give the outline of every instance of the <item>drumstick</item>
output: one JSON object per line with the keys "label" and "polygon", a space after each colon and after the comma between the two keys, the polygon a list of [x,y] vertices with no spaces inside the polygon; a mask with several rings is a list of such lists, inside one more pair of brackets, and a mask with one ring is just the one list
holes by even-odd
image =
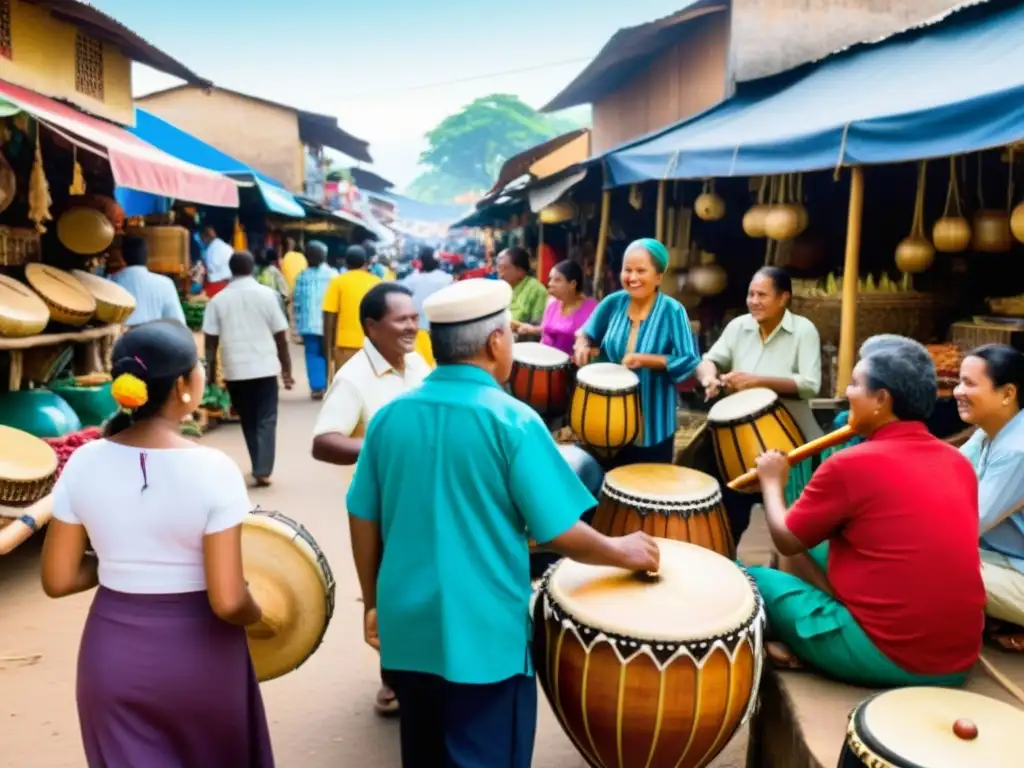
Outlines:
{"label": "drumstick", "polygon": [[1024,704],[1024,690],[1017,686],[988,659],[982,654],[979,658],[980,663],[985,671],[989,676],[1022,704]]}
{"label": "drumstick", "polygon": [[[854,437],[855,433],[851,427],[847,425],[821,437],[811,441],[789,452],[787,456],[790,467],[806,459],[819,454],[828,449],[843,444]],[[733,490],[740,490],[756,482],[758,478],[756,469],[749,471],[729,482],[728,487]]]}

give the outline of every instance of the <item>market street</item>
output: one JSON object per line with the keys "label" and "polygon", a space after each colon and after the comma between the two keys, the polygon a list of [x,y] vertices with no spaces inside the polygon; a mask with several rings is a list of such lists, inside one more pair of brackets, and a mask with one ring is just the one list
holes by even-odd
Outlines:
{"label": "market street", "polygon": [[[379,685],[375,655],[362,641],[361,611],[343,504],[349,472],[319,464],[309,457],[309,438],[318,408],[300,383],[292,393],[284,393],[279,424],[279,465],[272,488],[251,492],[253,503],[300,520],[309,529],[326,554],[337,581],[335,614],[322,647],[300,670],[262,686],[278,765],[284,768],[322,768],[357,765],[390,768],[399,766],[397,722],[385,722],[374,714],[371,703]],[[74,697],[74,674],[79,640],[92,592],[57,601],[45,598],[37,578],[42,535],[0,560],[0,580],[5,598],[0,624],[0,768],[78,768],[84,764]],[[538,768],[583,768],[583,763],[542,700],[534,764]],[[248,470],[241,432],[235,424],[216,428],[202,438],[204,444],[224,450]],[[740,768],[744,763],[745,738],[740,734],[714,764],[714,768]],[[293,348],[293,360],[301,367],[302,354]],[[302,383],[306,377],[299,366],[296,377]]]}

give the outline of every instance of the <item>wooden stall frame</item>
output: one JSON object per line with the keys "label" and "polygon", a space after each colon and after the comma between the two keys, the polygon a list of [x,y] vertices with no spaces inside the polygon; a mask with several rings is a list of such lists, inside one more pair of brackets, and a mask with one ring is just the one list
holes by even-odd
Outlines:
{"label": "wooden stall frame", "polygon": [[836,387],[835,396],[842,398],[851,381],[856,355],[856,323],[859,265],[863,214],[864,184],[863,168],[856,166],[851,169],[851,177],[847,235],[844,264],[842,299]]}
{"label": "wooden stall frame", "polygon": [[96,351],[96,358],[102,367],[109,368],[107,358],[113,340],[122,330],[122,325],[111,325],[101,327],[63,333],[45,334],[16,338],[0,338],[0,352],[10,353],[9,391],[20,391],[23,372],[23,354],[24,350],[68,343],[95,345],[100,344],[105,348],[105,352]]}
{"label": "wooden stall frame", "polygon": [[[602,202],[600,223],[594,265],[594,294],[596,299],[600,300],[603,296],[603,273],[605,256],[609,235],[611,199],[611,189],[605,188],[602,192]],[[607,185],[607,167],[602,163],[604,182]]]}

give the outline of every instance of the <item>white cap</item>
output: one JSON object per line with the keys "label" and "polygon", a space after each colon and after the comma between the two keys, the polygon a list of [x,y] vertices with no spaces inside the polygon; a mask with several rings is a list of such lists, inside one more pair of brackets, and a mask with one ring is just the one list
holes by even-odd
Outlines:
{"label": "white cap", "polygon": [[509,308],[512,298],[512,289],[506,281],[484,278],[477,278],[457,282],[438,291],[427,298],[423,306],[423,312],[431,324],[458,324],[476,321],[503,312]]}

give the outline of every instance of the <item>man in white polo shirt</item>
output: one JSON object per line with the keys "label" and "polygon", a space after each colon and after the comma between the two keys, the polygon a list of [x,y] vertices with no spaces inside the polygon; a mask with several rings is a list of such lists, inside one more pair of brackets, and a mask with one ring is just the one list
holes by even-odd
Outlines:
{"label": "man in white polo shirt", "polygon": [[276,433],[278,410],[278,375],[286,389],[292,389],[293,383],[287,336],[288,322],[275,292],[257,282],[253,276],[254,258],[247,252],[237,252],[230,258],[230,271],[233,277],[227,288],[209,301],[204,314],[205,353],[207,357],[208,381],[215,381],[217,353],[220,349],[224,379],[234,408],[238,414],[251,461],[254,481],[260,487],[269,485],[275,459]]}
{"label": "man in white polo shirt", "polygon": [[[361,301],[359,315],[365,338],[362,350],[344,364],[335,376],[326,396],[314,429],[313,456],[316,460],[337,465],[351,465],[356,463],[361,449],[366,426],[377,411],[403,393],[420,385],[431,369],[421,355],[414,351],[419,329],[419,319],[411,291],[398,283],[386,282],[372,287]],[[398,702],[382,671],[382,686],[376,697],[375,708],[382,716],[398,713]]]}

